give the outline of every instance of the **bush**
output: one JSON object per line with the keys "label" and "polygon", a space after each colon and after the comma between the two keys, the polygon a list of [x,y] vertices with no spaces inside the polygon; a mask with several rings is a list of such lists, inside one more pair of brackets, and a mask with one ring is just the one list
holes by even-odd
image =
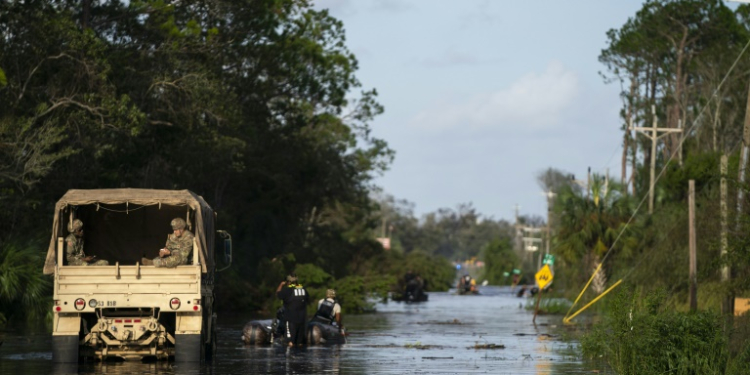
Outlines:
{"label": "bush", "polygon": [[47,313],[51,311],[51,279],[43,275],[42,270],[45,254],[38,251],[42,247],[34,243],[22,245],[15,243],[5,243],[0,246],[0,326],[16,320],[24,319],[29,322],[40,320],[46,317]]}
{"label": "bush", "polygon": [[727,341],[723,333],[721,316],[711,312],[682,313],[662,308],[667,295],[662,291],[653,293],[641,302],[638,295],[625,290],[619,292],[612,301],[604,321],[582,337],[581,343],[584,356],[591,358],[604,358],[617,374],[724,374],[728,360]]}
{"label": "bush", "polygon": [[496,285],[510,285],[512,279],[504,275],[504,273],[510,273],[520,262],[512,247],[510,239],[494,239],[484,247],[482,255],[485,263],[484,273],[482,278],[488,280],[489,284]]}

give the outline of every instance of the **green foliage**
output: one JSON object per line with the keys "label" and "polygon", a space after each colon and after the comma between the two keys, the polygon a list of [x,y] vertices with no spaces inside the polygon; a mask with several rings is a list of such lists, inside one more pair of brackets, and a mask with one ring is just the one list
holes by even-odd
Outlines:
{"label": "green foliage", "polygon": [[[605,253],[614,246],[614,250],[629,254],[632,243],[628,241],[615,242],[620,232],[628,221],[634,209],[634,203],[631,198],[623,194],[616,183],[610,182],[605,190],[602,176],[594,175],[588,192],[580,191],[567,184],[558,191],[553,210],[559,221],[556,233],[554,248],[552,253],[558,255],[560,275],[557,285],[567,282],[571,285],[584,285],[603,258]],[[612,274],[611,265],[603,267],[604,274]]]}
{"label": "green foliage", "polygon": [[295,267],[295,271],[300,281],[304,285],[311,297],[311,303],[308,307],[308,313],[313,314],[317,306],[317,301],[325,297],[327,289],[335,289],[336,297],[341,306],[344,313],[358,313],[374,310],[374,300],[383,299],[387,294],[389,287],[396,279],[390,276],[375,275],[368,277],[354,275],[335,280],[327,273],[317,266],[310,264],[300,264]]}
{"label": "green foliage", "polygon": [[512,248],[511,242],[507,239],[496,239],[487,244],[483,250],[482,257],[485,264],[482,279],[486,279],[491,285],[510,285],[512,281],[512,277],[508,276],[504,276],[504,272],[510,274],[515,267],[519,264],[519,260]]}
{"label": "green foliage", "polygon": [[374,311],[374,301],[381,300],[387,295],[388,288],[396,279],[391,276],[377,276],[371,277],[353,276],[349,276],[336,281],[334,285],[337,293],[337,298],[341,304],[343,311],[347,313],[357,313]]}
{"label": "green foliage", "polygon": [[686,201],[688,193],[686,187],[689,180],[695,180],[695,189],[699,192],[703,191],[711,186],[716,186],[720,176],[719,167],[720,154],[715,152],[707,152],[705,153],[690,154],[685,160],[682,166],[675,164],[670,165],[669,171],[665,174],[661,187],[665,190],[661,195],[663,200],[682,202]]}
{"label": "green foliage", "polygon": [[394,155],[387,143],[372,136],[370,122],[383,111],[374,89],[364,88],[355,75],[358,67],[355,56],[346,48],[344,24],[304,0],[263,1],[203,0],[175,3],[158,0],[123,2],[92,2],[86,16],[76,2],[0,2],[0,82],[0,215],[0,243],[46,227],[55,202],[69,188],[130,188],[189,189],[204,197],[219,213],[219,225],[233,234],[236,255],[233,269],[217,278],[218,308],[268,309],[277,284],[295,264],[314,264],[338,280],[359,273],[366,262],[383,251],[370,235],[376,224],[368,194],[372,178],[387,169]]}
{"label": "green foliage", "polygon": [[[453,266],[448,260],[441,256],[432,256],[420,251],[415,251],[404,256],[402,260],[398,260],[399,257],[395,257],[396,263],[391,274],[395,274],[399,276],[399,281],[403,282],[400,276],[405,274],[408,270],[412,270],[415,275],[419,275],[426,283],[425,289],[428,291],[445,291],[452,287],[453,281],[455,277],[455,271]],[[403,287],[400,286],[398,291],[402,291]]]}
{"label": "green foliage", "polygon": [[592,332],[584,336],[581,342],[584,354],[591,358],[604,357],[617,374],[723,374],[728,360],[726,341],[722,328],[722,317],[709,312],[687,313],[678,313],[664,307],[665,293],[656,293],[649,296],[640,304],[641,296],[628,291],[621,290],[612,299],[604,322],[596,326]]}
{"label": "green foliage", "polygon": [[9,320],[16,318],[24,319],[30,322],[45,317],[46,312],[51,311],[51,301],[49,297],[51,286],[51,280],[42,274],[41,267],[45,254],[38,251],[42,247],[37,243],[32,242],[25,244],[11,243],[5,242],[0,245],[0,324],[4,324]]}

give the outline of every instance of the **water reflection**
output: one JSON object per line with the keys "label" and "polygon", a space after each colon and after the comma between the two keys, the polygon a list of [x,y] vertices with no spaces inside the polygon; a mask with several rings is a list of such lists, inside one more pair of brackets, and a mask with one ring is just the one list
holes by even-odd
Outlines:
{"label": "water reflection", "polygon": [[292,348],[280,346],[272,347],[247,347],[244,351],[244,359],[242,367],[243,372],[274,374],[305,374],[328,373],[339,374],[340,368],[341,348],[337,346],[333,347],[322,347]]}

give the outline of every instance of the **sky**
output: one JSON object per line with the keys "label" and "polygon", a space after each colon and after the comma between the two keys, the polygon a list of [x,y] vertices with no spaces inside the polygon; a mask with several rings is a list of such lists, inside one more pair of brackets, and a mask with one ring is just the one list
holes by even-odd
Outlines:
{"label": "sky", "polygon": [[414,203],[416,216],[470,202],[485,218],[513,220],[516,205],[520,206],[520,214],[546,217],[546,199],[537,181],[537,174],[551,167],[575,174],[577,179],[585,179],[587,169],[619,178],[622,146],[620,84],[605,84],[599,72],[607,72],[597,57],[607,45],[606,31],[621,27],[642,5],[642,1],[624,0],[509,1],[505,0],[315,0],[315,8],[328,8],[331,14],[344,23],[348,47],[359,60],[358,77],[365,89],[375,88],[386,111],[372,122],[373,136],[386,140],[396,154],[390,169],[374,181],[388,194]]}

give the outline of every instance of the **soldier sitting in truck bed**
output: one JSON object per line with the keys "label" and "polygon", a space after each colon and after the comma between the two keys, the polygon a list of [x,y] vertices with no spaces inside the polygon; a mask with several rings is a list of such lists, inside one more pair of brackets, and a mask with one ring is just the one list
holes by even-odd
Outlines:
{"label": "soldier sitting in truck bed", "polygon": [[153,265],[157,267],[167,267],[172,268],[181,265],[187,264],[192,255],[194,234],[185,229],[187,224],[183,218],[175,218],[170,223],[173,230],[173,234],[168,235],[168,239],[164,248],[160,249],[159,253],[159,257],[153,259],[143,258],[142,265]]}
{"label": "soldier sitting in truck bed", "polygon": [[109,265],[109,262],[105,260],[95,260],[95,256],[88,256],[84,253],[83,228],[83,222],[79,219],[75,219],[69,224],[68,231],[71,233],[65,238],[66,246],[66,256],[67,264],[73,266],[104,266]]}

